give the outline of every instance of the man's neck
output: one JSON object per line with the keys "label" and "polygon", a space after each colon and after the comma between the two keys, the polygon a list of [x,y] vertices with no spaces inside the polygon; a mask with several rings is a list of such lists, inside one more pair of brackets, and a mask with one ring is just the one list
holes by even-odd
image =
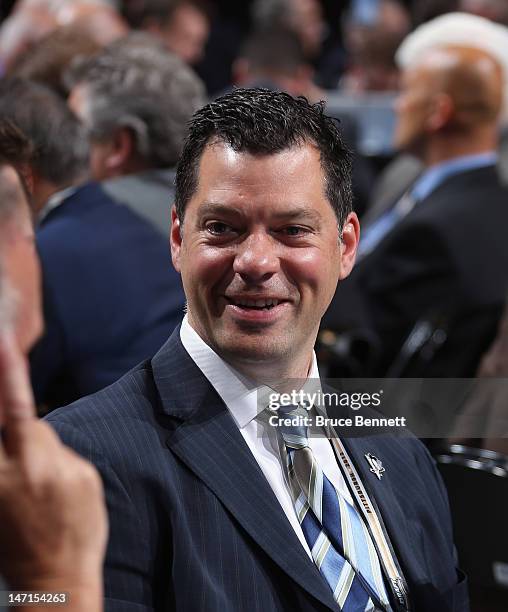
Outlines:
{"label": "man's neck", "polygon": [[263,360],[243,358],[236,353],[218,350],[218,347],[212,345],[200,331],[199,326],[194,323],[192,315],[188,313],[187,317],[188,324],[193,330],[217,355],[234,369],[249,380],[258,384],[268,385],[272,382],[279,383],[289,379],[296,380],[307,379],[311,368],[314,342],[307,347],[303,347],[297,353],[293,352],[285,356],[277,356],[272,359]]}
{"label": "man's neck", "polygon": [[86,180],[86,176],[82,176],[72,181],[66,183],[62,185],[57,185],[44,179],[34,177],[33,186],[32,207],[35,214],[37,217],[39,215],[46,205],[48,201],[53,195],[70,187],[79,185]]}
{"label": "man's neck", "polygon": [[490,130],[483,131],[479,130],[473,134],[463,135],[443,135],[435,138],[429,142],[422,158],[424,165],[428,167],[459,157],[473,155],[477,155],[494,151],[497,149],[497,132]]}
{"label": "man's neck", "polygon": [[101,175],[100,180],[105,180],[116,179],[130,175],[134,175],[145,172],[154,168],[145,160],[141,157],[137,156],[132,156],[126,160],[121,166],[108,170],[105,174]]}
{"label": "man's neck", "polygon": [[282,385],[284,385],[284,381],[305,380],[308,378],[312,362],[312,352],[302,358],[292,356],[292,360],[277,359],[276,361],[252,362],[244,360],[231,359],[226,355],[220,355],[222,359],[228,363],[241,374],[250,380],[258,384],[267,385],[277,389]]}

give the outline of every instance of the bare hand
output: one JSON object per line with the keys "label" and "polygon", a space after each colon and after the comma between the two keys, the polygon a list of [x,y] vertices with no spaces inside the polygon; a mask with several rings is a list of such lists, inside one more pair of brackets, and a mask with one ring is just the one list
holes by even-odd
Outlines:
{"label": "bare hand", "polygon": [[49,425],[37,420],[25,362],[10,332],[0,332],[0,422],[3,426],[3,439],[0,443],[0,570],[14,590],[63,590],[71,592],[71,600],[67,610],[86,610],[92,612],[101,609],[102,585],[102,566],[107,534],[107,521],[101,482],[95,468],[61,443]]}

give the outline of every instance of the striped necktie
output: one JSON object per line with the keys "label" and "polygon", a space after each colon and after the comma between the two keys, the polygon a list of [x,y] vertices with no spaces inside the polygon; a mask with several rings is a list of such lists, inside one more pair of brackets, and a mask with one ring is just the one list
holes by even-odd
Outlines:
{"label": "striped necktie", "polygon": [[287,470],[292,497],[298,519],[316,565],[333,592],[333,597],[343,612],[373,612],[377,610],[391,610],[383,580],[379,560],[370,535],[357,509],[347,501],[333,485],[320,468],[308,443],[308,427],[298,425],[299,419],[309,415],[305,408],[297,406],[279,407],[279,416],[292,418],[292,424],[278,427],[286,448]]}

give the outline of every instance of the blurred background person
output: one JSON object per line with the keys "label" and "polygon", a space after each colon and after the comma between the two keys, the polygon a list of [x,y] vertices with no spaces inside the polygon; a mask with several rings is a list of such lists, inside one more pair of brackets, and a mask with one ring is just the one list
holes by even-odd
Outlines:
{"label": "blurred background person", "polygon": [[18,76],[40,82],[49,86],[65,98],[68,94],[63,76],[73,59],[78,56],[91,56],[108,44],[128,34],[128,26],[119,13],[107,4],[80,0],[72,5],[67,2],[58,5],[60,9],[54,13],[55,25],[51,30],[22,53],[13,58],[7,72],[8,76]]}
{"label": "blurred background person", "polygon": [[233,67],[234,85],[241,87],[265,87],[271,89],[285,91],[294,96],[304,95],[311,101],[316,102],[325,98],[325,92],[318,88],[313,81],[314,69],[311,64],[307,62],[301,40],[297,33],[291,28],[279,26],[273,28],[254,31],[247,39]]}
{"label": "blurred background person", "polygon": [[95,180],[101,181],[106,192],[115,199],[125,204],[155,227],[164,237],[168,236],[173,189],[174,167],[179,157],[186,130],[186,123],[192,114],[204,101],[204,88],[193,72],[175,55],[167,51],[162,44],[148,34],[134,33],[108,47],[101,53],[77,64],[67,77],[71,90],[69,104],[86,127],[89,139],[91,176]]}
{"label": "blurred background person", "polygon": [[32,45],[54,29],[57,21],[46,3],[26,5],[22,3],[18,3],[0,27],[0,75],[6,74],[18,57],[24,54]]}
{"label": "blurred background person", "polygon": [[194,65],[202,59],[210,31],[210,7],[205,0],[138,0],[134,2],[126,2],[124,6],[124,14],[128,22],[133,29],[146,31],[160,39],[170,51],[174,53],[189,65]]}
{"label": "blurred background person", "polygon": [[[314,68],[307,62],[301,40],[295,31],[287,27],[280,26],[270,29],[263,29],[252,33],[247,40],[233,68],[235,85],[242,87],[263,87],[274,90],[285,91],[294,96],[302,95],[314,103],[326,99],[326,92],[318,88],[313,81]],[[368,160],[360,155],[356,155],[353,170],[354,207],[357,214],[362,214],[367,204],[370,189],[373,182],[374,172]],[[341,114],[341,127],[348,145],[354,147],[357,136],[355,120],[346,114]]]}
{"label": "blurred background person", "polygon": [[128,26],[119,13],[107,0],[69,0],[62,2],[54,3],[53,8],[57,23],[57,27],[63,27],[75,25],[84,31],[88,32],[98,44],[104,46],[125,35],[128,31]]}
{"label": "blurred background person", "polygon": [[495,339],[481,359],[480,365],[476,373],[478,379],[476,387],[468,397],[453,427],[450,443],[494,451],[508,457],[508,395],[506,382],[508,378],[508,307],[505,308]]}
{"label": "blurred background person", "polygon": [[355,327],[372,331],[377,338],[377,356],[368,372],[376,376],[400,375],[405,365],[404,344],[412,330],[422,321],[443,330],[447,345],[427,348],[426,361],[416,375],[473,376],[481,355],[493,338],[508,285],[508,254],[505,244],[505,229],[508,225],[507,191],[501,186],[496,168],[499,117],[502,109],[504,80],[502,67],[487,53],[471,47],[437,46],[417,56],[404,70],[403,85],[397,104],[396,147],[419,157],[424,171],[390,209],[364,229],[357,265],[350,278],[340,286],[325,319],[333,329]]}
{"label": "blurred background person", "polygon": [[275,27],[284,27],[292,29],[299,38],[306,62],[314,67],[316,84],[320,87],[330,89],[335,87],[344,68],[346,59],[342,45],[330,36],[331,29],[325,18],[324,5],[318,0],[253,0],[251,11],[253,30],[268,29]]}
{"label": "blurred background person", "polygon": [[9,76],[16,76],[38,82],[48,86],[66,100],[69,93],[63,77],[74,58],[93,55],[102,49],[102,45],[95,40],[87,30],[78,25],[61,26],[50,33],[37,42],[26,52],[19,56],[9,71]]}
{"label": "blurred background person", "polygon": [[[39,266],[35,249],[31,215],[22,174],[31,154],[28,142],[12,124],[0,120],[0,426],[2,434],[0,445],[0,583],[5,590],[65,592],[70,596],[66,608],[71,612],[100,612],[103,608],[102,566],[106,543],[107,523],[103,491],[98,474],[92,466],[62,444],[47,424],[37,420],[26,367],[25,355],[42,330]],[[40,605],[24,604],[19,609],[29,612],[39,609]],[[47,605],[46,610],[58,610],[62,605]]]}
{"label": "blurred background person", "polygon": [[60,27],[75,26],[87,34],[99,45],[103,46],[126,34],[128,28],[121,16],[106,0],[65,0],[57,2],[50,0],[41,0],[37,2],[18,1],[14,7],[13,11],[0,27],[0,65],[2,73],[9,74],[24,55],[40,41]]}
{"label": "blurred background person", "polygon": [[43,337],[31,353],[32,380],[37,403],[49,409],[98,390],[114,381],[134,365],[156,351],[182,317],[184,300],[179,277],[167,264],[167,240],[145,220],[124,205],[114,202],[97,183],[88,182],[88,153],[85,134],[78,121],[59,97],[41,85],[17,79],[0,81],[0,114],[11,119],[34,143],[29,168],[33,192],[31,203],[37,222],[37,243],[42,265],[46,329]]}
{"label": "blurred background person", "polygon": [[379,0],[379,2],[361,3],[353,3],[344,17],[345,46],[348,58],[347,65],[338,87],[344,92],[351,93],[358,93],[370,91],[396,91],[398,84],[399,72],[395,62],[395,52],[404,38],[410,30],[411,23],[409,10],[403,3],[396,0]]}
{"label": "blurred background person", "polygon": [[504,0],[458,0],[458,10],[467,12],[481,16],[495,22],[508,25],[508,3]]}
{"label": "blurred background person", "polygon": [[[508,116],[508,56],[506,52],[508,45],[508,32],[506,28],[481,17],[464,13],[455,12],[442,15],[420,26],[407,36],[397,51],[396,60],[400,70],[404,70],[428,50],[443,44],[456,44],[484,50],[494,57],[501,67],[503,74],[503,100],[501,114],[499,118],[500,130],[500,149],[497,167],[503,184],[507,183],[508,154],[505,150],[502,128]],[[366,228],[388,210],[400,197],[422,171],[423,167],[421,160],[407,151],[399,151],[395,158],[386,165],[378,176],[370,197],[367,210],[362,219],[363,227]]]}

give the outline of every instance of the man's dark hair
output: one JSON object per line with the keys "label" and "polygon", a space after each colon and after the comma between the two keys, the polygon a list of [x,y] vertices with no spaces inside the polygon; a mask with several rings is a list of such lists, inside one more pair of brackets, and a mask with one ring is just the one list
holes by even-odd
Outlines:
{"label": "man's dark hair", "polygon": [[41,177],[59,187],[69,185],[86,171],[88,166],[88,150],[83,128],[62,99],[47,87],[21,78],[14,77],[0,80],[0,116],[13,122],[31,142],[33,149],[30,165]]}
{"label": "man's dark hair", "polygon": [[186,205],[197,190],[200,158],[206,146],[213,142],[224,142],[238,152],[245,152],[255,155],[270,155],[307,143],[315,144],[319,151],[326,182],[325,193],[336,215],[341,228],[352,207],[351,174],[351,159],[349,151],[343,141],[336,121],[324,114],[324,103],[311,104],[303,97],[295,98],[286,93],[269,91],[265,89],[238,89],[215,100],[195,113],[189,124],[189,131],[180,160],[177,167],[175,201],[178,217],[183,222]]}
{"label": "man's dark hair", "polygon": [[301,66],[306,64],[305,54],[298,34],[293,30],[287,27],[280,26],[255,31],[250,35],[239,55],[248,61],[250,69],[254,71],[266,71],[283,74],[294,74]]}
{"label": "man's dark hair", "polygon": [[163,26],[170,22],[177,10],[184,5],[190,5],[200,11],[210,20],[212,16],[212,11],[211,4],[206,0],[128,0],[123,2],[122,13],[127,22],[132,29],[142,29],[150,19]]}

